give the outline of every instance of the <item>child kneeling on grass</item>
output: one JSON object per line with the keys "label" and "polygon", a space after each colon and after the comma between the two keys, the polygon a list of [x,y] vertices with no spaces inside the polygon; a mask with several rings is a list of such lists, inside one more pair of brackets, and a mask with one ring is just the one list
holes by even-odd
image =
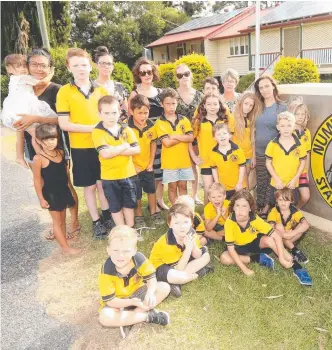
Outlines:
{"label": "child kneeling on grass", "polygon": [[121,336],[125,339],[133,325],[142,322],[153,323],[165,326],[169,323],[169,316],[167,312],[158,311],[154,308],[164,300],[168,295],[170,291],[169,285],[164,282],[157,282],[154,268],[150,261],[141,253],[137,251],[137,231],[126,225],[119,225],[112,229],[109,236],[108,243],[107,252],[109,256],[103,266],[99,275],[99,289],[101,297],[101,305],[99,319],[100,323],[106,327],[120,327]]}
{"label": "child kneeling on grass", "polygon": [[230,265],[235,264],[248,276],[254,275],[254,271],[245,266],[252,262],[256,262],[263,266],[272,269],[274,268],[274,261],[271,257],[264,253],[265,249],[270,248],[277,255],[282,266],[288,269],[292,267],[294,274],[299,280],[301,284],[311,286],[312,281],[307,271],[298,262],[294,261],[292,256],[285,250],[280,236],[272,226],[255,214],[255,201],[251,194],[246,190],[242,190],[233,195],[230,205],[230,215],[225,224],[225,239],[227,247],[227,251],[223,252],[220,257],[220,262],[225,265]]}
{"label": "child kneeling on grass", "polygon": [[168,212],[167,222],[169,226],[168,232],[159,238],[152,248],[150,259],[156,270],[157,280],[167,282],[171,285],[171,294],[177,297],[181,297],[181,290],[179,285],[185,284],[205,275],[214,270],[213,266],[209,264],[210,260],[210,256],[206,247],[202,247],[198,237],[192,228],[193,220],[193,213],[191,208],[184,204],[175,204]]}
{"label": "child kneeling on grass", "polygon": [[275,196],[277,205],[271,210],[268,216],[268,221],[277,231],[281,235],[285,247],[289,249],[294,258],[297,262],[306,264],[309,260],[301,250],[297,248],[295,244],[305,236],[306,232],[309,228],[309,224],[301,212],[294,205],[294,192],[288,188],[283,188],[275,192]]}

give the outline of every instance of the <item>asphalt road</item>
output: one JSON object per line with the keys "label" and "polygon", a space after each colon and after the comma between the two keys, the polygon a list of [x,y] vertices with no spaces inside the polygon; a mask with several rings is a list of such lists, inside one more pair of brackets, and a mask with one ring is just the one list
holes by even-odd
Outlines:
{"label": "asphalt road", "polygon": [[5,350],[28,349],[68,349],[73,341],[78,330],[72,325],[63,324],[47,316],[42,305],[36,300],[36,293],[38,285],[37,274],[39,261],[49,256],[54,245],[44,241],[41,234],[49,225],[45,220],[41,220],[39,206],[32,184],[31,176],[28,171],[5,158],[2,149],[1,154],[1,349]]}

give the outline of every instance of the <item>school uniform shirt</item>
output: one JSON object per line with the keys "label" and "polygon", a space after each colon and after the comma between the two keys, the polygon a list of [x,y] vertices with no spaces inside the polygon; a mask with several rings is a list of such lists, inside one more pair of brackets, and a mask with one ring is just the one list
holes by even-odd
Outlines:
{"label": "school uniform shirt", "polygon": [[252,158],[253,153],[251,139],[251,126],[250,121],[248,118],[244,118],[245,124],[245,129],[243,134],[242,137],[235,132],[232,138],[232,141],[240,147],[244,152],[245,156],[247,160]]}
{"label": "school uniform shirt", "polygon": [[[298,130],[295,131],[296,136],[297,136],[301,143],[305,148],[307,153],[308,158],[309,157],[311,150],[311,135],[310,130],[306,128],[305,130],[301,132]],[[306,167],[305,167],[302,174],[306,174],[307,172],[307,171]]]}
{"label": "school uniform shirt", "polygon": [[[304,146],[300,142],[298,138],[293,133],[294,144],[287,152],[284,148],[280,143],[279,139],[280,135],[271,141],[269,143],[266,149],[266,153],[265,154],[266,158],[272,160],[272,165],[276,173],[279,177],[285,186],[293,179],[297,172],[300,165],[300,160],[306,160],[307,152]],[[275,180],[271,176],[271,185],[275,188]]]}
{"label": "school uniform shirt", "polygon": [[[138,144],[134,131],[125,124],[119,124],[119,130],[117,135],[113,135],[110,131],[103,126],[103,122],[99,122],[92,132],[92,137],[94,146],[99,154],[101,150],[109,148],[107,146],[118,146],[124,143],[129,143],[131,147],[136,147]],[[112,158],[106,159],[99,155],[99,159],[101,164],[101,180],[118,180],[128,178],[137,174],[132,160],[132,156],[127,156],[119,155]]]}
{"label": "school uniform shirt", "polygon": [[[100,120],[98,109],[98,102],[101,97],[108,95],[107,90],[93,82],[91,82],[91,87],[87,94],[84,92],[72,80],[72,82],[61,87],[57,95],[56,102],[56,108],[59,116],[69,116],[69,121],[74,124],[91,125],[97,124]],[[69,132],[70,148],[81,149],[95,148],[92,139],[91,132],[82,133],[80,132]]]}
{"label": "school uniform shirt", "polygon": [[204,234],[205,230],[205,226],[204,221],[200,215],[199,213],[195,212],[194,216],[193,227],[196,233],[200,235]]}
{"label": "school uniform shirt", "polygon": [[102,267],[98,279],[99,291],[101,298],[100,302],[101,308],[105,306],[107,302],[115,298],[127,298],[129,297],[149,280],[156,277],[155,273],[155,269],[149,260],[141,253],[137,252],[133,257],[131,263],[132,268],[131,269],[127,276],[121,275],[117,270],[115,265],[109,257]]}
{"label": "school uniform shirt", "polygon": [[234,133],[235,127],[235,120],[232,114],[231,115],[227,108],[224,118],[220,117],[216,119],[215,123],[205,118],[202,121],[199,128],[196,122],[193,129],[194,135],[197,141],[199,151],[199,155],[203,162],[200,166],[201,170],[202,169],[210,168],[209,159],[212,150],[217,144],[216,140],[213,137],[212,132],[213,126],[219,123],[225,123],[226,120],[228,120],[228,125],[231,133]]}
{"label": "school uniform shirt", "polygon": [[128,121],[128,125],[133,131],[138,141],[140,148],[140,153],[132,157],[135,167],[139,167],[142,171],[146,170],[150,162],[151,156],[151,149],[150,151],[151,142],[156,142],[158,137],[154,123],[148,119],[146,124],[143,129],[139,129],[134,123],[133,117],[131,116]]}
{"label": "school uniform shirt", "polygon": [[302,212],[297,209],[294,205],[290,205],[290,214],[288,218],[286,220],[284,219],[279,207],[275,206],[269,213],[267,221],[272,224],[282,224],[285,230],[289,231],[290,230],[295,229],[298,224],[302,222],[305,218],[302,213]]}
{"label": "school uniform shirt", "polygon": [[257,215],[250,212],[249,219],[247,224],[244,228],[239,225],[236,220],[234,211],[227,219],[225,223],[225,241],[227,246],[237,245],[238,246],[243,246],[249,244],[257,238],[258,234],[262,234],[270,236],[274,231],[271,225],[263,220]]}
{"label": "school uniform shirt", "polygon": [[[231,147],[226,154],[221,153],[218,149],[218,145],[214,147],[210,155],[210,167],[218,169],[218,178],[220,183],[224,185],[226,191],[233,190],[238,182],[239,178],[240,167],[245,166],[246,164],[246,159],[243,150],[239,146],[232,142],[230,142]],[[243,189],[245,186],[245,182],[243,179]]]}
{"label": "school uniform shirt", "polygon": [[[170,147],[162,146],[161,159],[161,165],[162,169],[169,169],[169,170],[190,168],[192,166],[190,157],[189,152],[189,143],[181,142],[174,146]],[[185,117],[178,114],[176,115],[176,119],[174,124],[169,121],[164,114],[155,123],[158,138],[161,140],[170,136],[171,135],[188,135],[193,134],[193,132],[190,121]]]}
{"label": "school uniform shirt", "polygon": [[[172,229],[169,229],[167,233],[162,236],[154,243],[150,256],[150,260],[153,265],[156,269],[161,265],[166,264],[171,266],[175,266],[181,258],[186,247],[178,244],[175,237]],[[194,242],[198,248],[202,248],[199,237],[195,232],[194,237]]]}
{"label": "school uniform shirt", "polygon": [[[213,204],[210,202],[206,204],[206,205],[204,208],[204,215],[205,219],[209,220],[213,220],[217,215],[217,211]],[[228,214],[228,210],[230,202],[230,201],[225,199],[222,205],[222,209],[226,209],[226,213],[225,215],[227,218]],[[217,223],[223,226],[225,224],[225,220],[223,216],[220,216]]]}

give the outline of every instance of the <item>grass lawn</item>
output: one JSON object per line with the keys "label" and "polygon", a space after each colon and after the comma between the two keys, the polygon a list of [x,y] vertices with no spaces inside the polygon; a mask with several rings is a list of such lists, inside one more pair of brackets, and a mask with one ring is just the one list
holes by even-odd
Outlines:
{"label": "grass lawn", "polygon": [[[297,349],[305,350],[322,349],[332,349],[332,234],[311,230],[301,247],[310,259],[307,267],[313,279],[313,287],[302,287],[290,270],[286,271],[278,263],[276,270],[271,272],[255,264],[252,267],[255,272],[254,277],[247,277],[236,267],[221,266],[214,256],[218,257],[225,247],[220,243],[212,244],[209,248],[215,268],[215,273],[184,286],[182,298],[177,299],[170,297],[158,308],[170,312],[171,324],[166,327],[144,324],[135,326],[127,340],[120,339],[118,329],[103,329],[98,323],[98,293],[97,278],[101,265],[106,257],[106,241],[98,242],[92,240],[91,223],[82,196],[82,192],[78,191],[80,199],[80,219],[82,230],[76,246],[86,246],[85,253],[78,257],[63,257],[55,253],[40,264],[38,299],[45,305],[47,313],[67,323],[73,323],[78,326],[80,337],[72,344],[73,349],[185,349],[189,346],[195,349]],[[168,230],[166,225],[157,229],[144,233],[144,241],[138,243],[139,250],[148,257],[154,241]]]}

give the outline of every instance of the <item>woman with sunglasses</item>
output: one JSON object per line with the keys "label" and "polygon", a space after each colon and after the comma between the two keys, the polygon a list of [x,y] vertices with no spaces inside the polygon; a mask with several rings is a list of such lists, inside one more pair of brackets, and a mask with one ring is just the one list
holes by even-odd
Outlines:
{"label": "woman with sunglasses", "polygon": [[[176,75],[178,82],[179,86],[177,90],[179,97],[177,109],[177,113],[185,116],[191,121],[198,106],[202,100],[204,95],[200,91],[196,90],[192,87],[193,80],[193,76],[191,71],[189,67],[185,64],[181,64],[176,67]],[[192,183],[192,194],[196,204],[199,205],[204,203],[198,198],[198,172],[197,167],[193,162],[193,170],[195,179]],[[195,140],[193,144],[197,154],[197,143],[195,146]]]}
{"label": "woman with sunglasses", "polygon": [[114,67],[114,59],[112,55],[105,46],[99,46],[95,51],[95,61],[98,72],[98,76],[95,82],[99,85],[105,87],[110,95],[115,97],[118,100],[121,107],[121,119],[125,119],[127,117],[128,109],[128,100],[127,102],[128,93],[124,86],[119,82],[112,80],[111,77]]}
{"label": "woman with sunglasses", "polygon": [[[160,99],[160,94],[162,90],[153,86],[153,82],[159,80],[159,76],[157,67],[144,57],[141,57],[135,64],[132,71],[134,80],[136,87],[131,93],[129,99],[129,105],[132,98],[138,94],[143,95],[148,98],[150,105],[149,117],[154,123],[163,113],[163,108]],[[161,165],[161,144],[158,140],[154,163],[154,174],[156,187],[157,209],[166,210],[168,209],[167,205],[164,203],[163,198],[162,172]],[[133,113],[129,110],[130,114]]]}
{"label": "woman with sunglasses", "polygon": [[223,87],[225,92],[221,95],[221,99],[223,103],[227,105],[231,113],[233,113],[234,108],[237,102],[240,98],[241,94],[237,93],[235,89],[239,81],[239,76],[238,72],[231,68],[229,68],[223,73],[221,78]]}

